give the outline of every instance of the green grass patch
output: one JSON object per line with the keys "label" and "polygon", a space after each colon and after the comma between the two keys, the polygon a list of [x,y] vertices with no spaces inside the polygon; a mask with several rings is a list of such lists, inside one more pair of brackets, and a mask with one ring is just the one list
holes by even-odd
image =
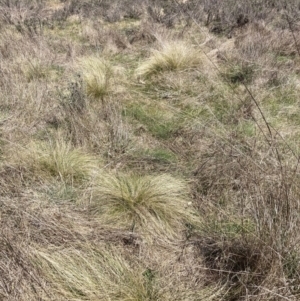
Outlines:
{"label": "green grass patch", "polygon": [[158,148],[150,149],[141,149],[136,151],[131,154],[131,158],[136,161],[148,162],[149,163],[164,165],[168,165],[174,163],[176,163],[178,160],[177,156],[170,150],[169,149],[157,147]]}
{"label": "green grass patch", "polygon": [[54,22],[53,26],[50,28],[45,28],[45,34],[50,36],[50,37],[55,39],[60,38],[66,38],[70,39],[75,42],[84,43],[86,39],[82,37],[81,32],[82,25],[79,19],[74,18],[74,20],[65,20],[62,22]]}
{"label": "green grass patch", "polygon": [[243,137],[254,137],[256,133],[256,124],[252,121],[248,120],[244,120],[244,121],[239,122],[238,127],[238,133]]}
{"label": "green grass patch", "polygon": [[209,220],[208,218],[206,223],[201,226],[204,228],[200,229],[200,233],[204,232],[206,236],[209,232],[211,236],[212,235],[215,235],[221,237],[232,238],[236,238],[240,237],[245,234],[254,233],[255,231],[255,226],[254,222],[248,219],[241,220],[232,218],[230,218],[226,220],[222,220],[216,219],[212,216]]}
{"label": "green grass patch", "polygon": [[59,79],[63,72],[63,67],[62,67],[58,65],[50,64],[46,64],[43,62],[39,60],[35,59],[31,59],[22,65],[22,71],[27,81],[30,82],[35,80],[39,80],[56,81]]}
{"label": "green grass patch", "polygon": [[144,153],[146,157],[149,157],[156,161],[164,164],[173,163],[177,161],[177,158],[175,154],[169,150],[160,148],[155,148],[157,149],[148,150]]}
{"label": "green grass patch", "polygon": [[225,71],[222,72],[222,77],[228,82],[235,85],[242,84],[240,83],[248,84],[252,82],[254,76],[255,70],[253,65],[252,65],[240,63],[238,64],[233,64],[227,67]]}
{"label": "green grass patch", "polygon": [[292,125],[298,125],[300,121],[299,116],[299,106],[298,89],[292,85],[273,89],[271,93],[266,96],[262,101],[263,107],[268,113],[272,119],[272,122],[277,124],[284,123]]}
{"label": "green grass patch", "polygon": [[171,137],[175,133],[178,128],[178,125],[176,121],[173,116],[166,116],[166,113],[156,107],[147,106],[140,104],[132,104],[124,110],[124,114],[129,117],[139,122],[146,127],[149,132],[155,137],[161,139],[167,139]]}
{"label": "green grass patch", "polygon": [[76,202],[78,197],[78,193],[74,186],[70,184],[61,182],[55,182],[57,183],[50,184],[46,187],[45,192],[45,194],[51,203],[52,202],[58,203],[65,202]]}

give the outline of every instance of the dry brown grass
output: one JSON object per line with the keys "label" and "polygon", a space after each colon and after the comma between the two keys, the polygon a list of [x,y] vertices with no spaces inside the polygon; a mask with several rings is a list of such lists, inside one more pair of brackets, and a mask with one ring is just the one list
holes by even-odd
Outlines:
{"label": "dry brown grass", "polygon": [[132,1],[73,1],[22,1],[0,1],[0,300],[158,300],[212,300],[231,301],[300,300],[299,212],[300,208],[299,141],[299,89],[298,12],[295,8],[296,1],[290,1],[285,8],[280,1],[259,2],[254,8],[253,1],[207,1],[145,1],[137,8]]}

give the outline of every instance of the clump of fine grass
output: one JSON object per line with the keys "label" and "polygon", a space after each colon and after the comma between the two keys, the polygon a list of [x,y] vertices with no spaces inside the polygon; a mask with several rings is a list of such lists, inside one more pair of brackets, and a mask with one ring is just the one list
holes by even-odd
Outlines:
{"label": "clump of fine grass", "polygon": [[92,202],[93,211],[99,216],[104,223],[134,231],[138,230],[142,232],[152,233],[162,233],[167,236],[177,234],[183,229],[184,223],[194,223],[195,217],[188,201],[187,196],[187,190],[185,182],[174,178],[166,174],[155,176],[142,176],[103,174],[98,179],[94,191]]}
{"label": "clump of fine grass", "polygon": [[31,142],[26,148],[20,149],[17,155],[16,163],[22,167],[24,167],[37,177],[46,179],[52,177],[68,183],[75,181],[79,181],[90,178],[97,169],[98,164],[95,158],[79,149],[73,148],[70,142],[67,142],[60,138],[54,141],[44,142]]}
{"label": "clump of fine grass", "polygon": [[35,260],[42,268],[45,278],[54,286],[53,293],[57,296],[63,296],[69,300],[131,300],[156,300],[159,296],[159,291],[153,282],[153,277],[144,274],[145,268],[141,267],[132,268],[120,254],[116,248],[104,248],[92,249],[86,248],[82,250],[71,248],[54,250],[50,252],[46,250],[35,251]]}
{"label": "clump of fine grass", "polygon": [[90,56],[80,60],[80,66],[86,88],[86,92],[88,96],[95,99],[99,99],[103,100],[104,97],[110,93],[111,89],[111,81],[113,73],[112,68],[108,62],[103,59],[94,56]]}
{"label": "clump of fine grass", "polygon": [[84,245],[79,248],[53,248],[32,250],[32,260],[41,271],[42,277],[46,280],[47,286],[51,286],[51,293],[52,299],[63,298],[70,300],[114,300],[131,301],[154,300],[174,300],[174,295],[176,300],[218,300],[224,288],[218,288],[211,286],[202,287],[201,279],[196,288],[193,283],[187,281],[186,276],[175,273],[171,274],[159,267],[155,269],[149,268],[145,262],[139,262],[135,257],[135,264],[130,264],[125,257],[121,255],[119,249],[111,246],[109,247],[98,246],[98,248],[89,248]]}
{"label": "clump of fine grass", "polygon": [[43,66],[40,61],[35,60],[31,60],[33,61],[29,61],[28,64],[25,64],[22,66],[23,70],[22,70],[28,82],[29,82],[35,79],[40,79],[45,78],[49,75],[49,71],[46,66]]}
{"label": "clump of fine grass", "polygon": [[78,149],[72,149],[70,144],[63,141],[56,141],[53,146],[49,145],[45,148],[46,152],[44,156],[40,158],[40,165],[50,172],[50,174],[56,177],[59,177],[63,180],[82,179],[86,178],[91,175],[92,171],[96,169],[96,163],[94,158],[85,153]]}
{"label": "clump of fine grass", "polygon": [[154,74],[166,71],[172,71],[185,70],[195,68],[200,64],[202,60],[199,52],[190,45],[183,41],[174,41],[170,42],[162,43],[161,49],[152,51],[152,55],[143,63],[137,68],[136,72],[137,76],[142,77],[148,77]]}

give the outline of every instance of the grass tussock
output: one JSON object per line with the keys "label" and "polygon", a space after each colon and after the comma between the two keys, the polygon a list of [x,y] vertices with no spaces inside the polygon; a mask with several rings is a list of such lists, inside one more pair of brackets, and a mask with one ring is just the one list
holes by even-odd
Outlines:
{"label": "grass tussock", "polygon": [[179,41],[164,42],[159,50],[153,50],[151,56],[143,63],[137,68],[136,72],[137,76],[142,77],[148,77],[154,74],[166,71],[181,71],[199,67],[202,60],[199,51],[192,46],[183,41],[177,40]]}
{"label": "grass tussock", "polygon": [[[43,276],[47,278],[49,290],[52,296],[58,296],[72,300],[122,300],[131,301],[154,300],[173,300],[173,294],[176,293],[176,300],[216,300],[222,294],[223,290],[215,287],[204,287],[200,284],[196,290],[189,290],[193,286],[186,283],[181,275],[169,274],[158,266],[157,269],[151,269],[137,259],[133,265],[129,264],[118,248],[111,246],[98,246],[98,249],[87,247],[83,250],[74,248],[54,249],[50,252],[47,250],[33,250],[33,261],[40,267]],[[176,282],[177,287],[172,287],[172,282]]]}
{"label": "grass tussock", "polygon": [[168,175],[150,176],[142,176],[104,174],[99,177],[93,192],[92,205],[92,209],[104,223],[134,231],[142,231],[158,233],[167,235],[170,234],[177,234],[183,229],[184,223],[194,223],[196,219],[194,215],[190,204],[187,197],[186,183]]}
{"label": "grass tussock", "polygon": [[81,59],[79,64],[80,68],[84,81],[87,95],[92,98],[97,99],[102,99],[111,92],[111,83],[113,74],[111,65],[106,60],[96,57],[91,57]]}
{"label": "grass tussock", "polygon": [[46,277],[51,283],[56,294],[61,296],[70,300],[78,300],[83,297],[86,300],[151,300],[156,293],[154,288],[148,286],[146,280],[143,275],[143,271],[139,268],[136,270],[132,269],[126,261],[115,248],[111,249],[87,249],[83,251],[72,248],[67,249],[54,250],[50,254],[47,250],[35,252],[36,260],[41,267]]}
{"label": "grass tussock", "polygon": [[79,149],[73,148],[70,143],[60,138],[57,140],[46,142],[32,142],[24,148],[20,148],[18,153],[16,154],[16,158],[11,158],[15,163],[22,168],[25,168],[32,172],[37,178],[42,178],[46,179],[53,178],[58,179],[64,182],[72,183],[74,181],[81,181],[90,178],[96,171],[98,167],[98,163],[95,158]]}

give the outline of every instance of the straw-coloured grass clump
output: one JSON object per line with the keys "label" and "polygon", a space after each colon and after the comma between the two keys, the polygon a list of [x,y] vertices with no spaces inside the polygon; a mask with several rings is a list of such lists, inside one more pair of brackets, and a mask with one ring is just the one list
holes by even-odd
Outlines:
{"label": "straw-coloured grass clump", "polygon": [[143,63],[137,68],[136,72],[137,76],[142,77],[148,77],[159,72],[185,70],[198,67],[202,60],[201,56],[198,50],[197,50],[190,45],[183,41],[173,41],[162,44],[161,49],[152,51],[152,55]]}
{"label": "straw-coloured grass clump", "polygon": [[16,164],[26,168],[27,170],[32,172],[37,177],[45,179],[55,178],[64,182],[73,183],[73,181],[81,181],[90,178],[94,173],[97,170],[98,164],[97,160],[92,156],[79,149],[73,148],[70,143],[65,141],[62,138],[55,141],[45,142],[31,142],[26,148],[20,149],[17,155]]}
{"label": "straw-coloured grass clump", "polygon": [[144,232],[164,233],[165,235],[179,233],[184,223],[194,223],[194,216],[192,210],[188,207],[187,190],[185,182],[174,178],[166,174],[155,176],[135,176],[122,174],[122,175],[107,174],[99,176],[95,189],[92,201],[92,207],[94,212],[100,217],[103,222],[117,227]]}
{"label": "straw-coloured grass clump", "polygon": [[54,176],[59,177],[63,180],[84,179],[90,177],[97,167],[97,162],[93,157],[86,153],[78,149],[72,148],[71,144],[63,141],[56,141],[52,148],[49,144],[46,150],[45,156],[40,158],[40,164]]}
{"label": "straw-coloured grass clump", "polygon": [[[127,258],[121,253],[119,248],[111,246],[108,247],[100,246],[93,248],[83,245],[79,248],[72,247],[66,248],[60,248],[54,247],[46,249],[39,248],[32,250],[32,256],[33,261],[39,268],[44,281],[48,284],[46,288],[53,300],[88,300],[92,301],[105,300],[123,301],[170,300],[220,300],[220,296],[223,291],[222,287],[217,289],[213,286],[202,287],[202,283],[197,283],[197,289],[191,280],[182,272],[182,264],[178,265],[181,269],[174,271],[174,267],[170,270],[158,266],[154,269],[148,267],[147,262],[141,261],[133,257],[135,264],[130,263]],[[162,254],[167,256],[167,253]]]}
{"label": "straw-coloured grass clump", "polygon": [[80,60],[80,67],[83,77],[86,89],[86,92],[89,97],[96,99],[103,99],[107,95],[108,95],[111,90],[111,81],[113,73],[112,68],[109,63],[105,60],[100,58],[91,56]]}
{"label": "straw-coloured grass clump", "polygon": [[104,247],[95,249],[85,248],[82,250],[73,248],[52,250],[54,251],[44,250],[34,251],[35,255],[35,260],[42,269],[44,276],[53,286],[53,292],[56,296],[60,295],[63,299],[74,300],[125,300],[129,301],[134,300],[152,300],[158,293],[158,289],[150,284],[148,279],[143,275],[144,269],[140,267],[132,269],[125,259],[121,256],[116,248],[105,249]]}
{"label": "straw-coloured grass clump", "polygon": [[41,79],[45,78],[50,75],[50,70],[47,66],[42,64],[39,60],[32,60],[25,64],[22,64],[22,71],[27,81],[29,82],[36,79]]}

